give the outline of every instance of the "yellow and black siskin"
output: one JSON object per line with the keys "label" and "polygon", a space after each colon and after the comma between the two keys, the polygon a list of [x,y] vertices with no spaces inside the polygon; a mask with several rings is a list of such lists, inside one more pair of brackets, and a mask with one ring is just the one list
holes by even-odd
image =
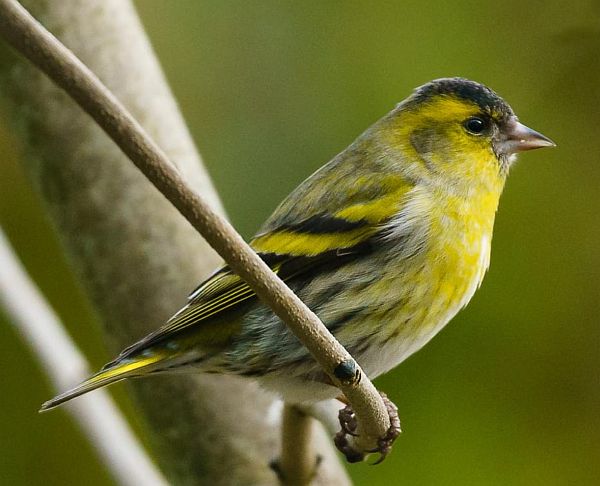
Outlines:
{"label": "yellow and black siskin", "polygon": [[[520,123],[509,105],[488,87],[462,78],[446,78],[427,83],[363,133],[351,145],[298,186],[275,211],[251,242],[256,251],[317,315],[360,364],[371,379],[391,369],[428,342],[469,301],[482,280],[489,263],[494,218],[505,180],[518,152],[554,145],[550,140]],[[253,292],[240,278],[224,266],[191,293],[188,303],[161,328],[128,348],[87,381],[43,404],[43,411],[92,390],[126,378],[181,371],[235,374],[253,377],[291,402],[313,402],[339,395],[309,353],[276,316],[257,300]]]}

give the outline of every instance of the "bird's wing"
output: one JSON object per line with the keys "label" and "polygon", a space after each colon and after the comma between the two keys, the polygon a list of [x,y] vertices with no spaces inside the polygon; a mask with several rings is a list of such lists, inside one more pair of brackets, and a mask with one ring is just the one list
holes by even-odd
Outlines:
{"label": "bird's wing", "polygon": [[[339,170],[337,180],[332,179],[329,187],[318,186],[319,190],[313,198],[306,197],[316,179],[322,183],[327,174],[318,172],[306,181],[284,201],[264,225],[260,233],[251,241],[251,245],[276,274],[285,281],[313,270],[324,264],[336,266],[368,251],[369,243],[381,229],[383,224],[399,211],[404,197],[412,187],[404,179],[391,176],[385,172],[370,174],[368,181],[356,181],[356,174],[351,178],[339,177]],[[215,273],[190,294],[188,304],[170,319],[164,326],[128,348],[120,355],[117,361],[143,350],[156,343],[166,341],[175,334],[202,325],[212,318],[243,304],[256,297],[248,285],[226,265]],[[303,202],[312,201],[308,207]]]}

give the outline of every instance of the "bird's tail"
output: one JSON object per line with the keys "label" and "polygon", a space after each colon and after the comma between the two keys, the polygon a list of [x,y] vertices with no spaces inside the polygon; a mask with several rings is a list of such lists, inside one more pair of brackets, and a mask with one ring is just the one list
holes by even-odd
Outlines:
{"label": "bird's tail", "polygon": [[107,365],[98,372],[77,386],[67,391],[44,403],[39,412],[47,411],[68,401],[91,391],[130,377],[139,376],[150,372],[161,367],[158,362],[165,361],[165,356],[160,353],[154,353],[148,356],[138,356],[112,362]]}

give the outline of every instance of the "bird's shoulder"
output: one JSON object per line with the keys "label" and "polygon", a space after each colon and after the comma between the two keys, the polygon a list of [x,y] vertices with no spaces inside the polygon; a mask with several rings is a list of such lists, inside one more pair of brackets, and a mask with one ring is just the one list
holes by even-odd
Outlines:
{"label": "bird's shoulder", "polygon": [[336,249],[347,248],[375,235],[401,208],[407,196],[416,184],[404,173],[401,161],[384,156],[370,144],[361,143],[351,146],[313,174],[297,187],[276,209],[259,230],[251,243],[257,251],[265,253],[287,254],[293,256],[309,256]]}

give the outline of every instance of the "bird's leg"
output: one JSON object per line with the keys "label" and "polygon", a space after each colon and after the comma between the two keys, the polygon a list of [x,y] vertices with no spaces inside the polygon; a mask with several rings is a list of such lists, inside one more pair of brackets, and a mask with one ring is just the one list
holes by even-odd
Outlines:
{"label": "bird's leg", "polygon": [[[365,453],[361,451],[357,451],[348,440],[348,436],[357,436],[357,422],[355,414],[351,406],[343,396],[337,399],[347,404],[345,408],[341,409],[339,413],[339,418],[341,429],[335,436],[334,441],[336,446],[345,456],[348,462],[352,463],[362,461],[365,457]],[[371,453],[378,452],[382,455],[374,464],[378,464],[384,460],[391,450],[393,443],[401,432],[400,421],[396,405],[389,399],[385,393],[380,392],[388,413],[390,422],[390,426],[386,434],[378,439],[376,448],[367,452]]]}

